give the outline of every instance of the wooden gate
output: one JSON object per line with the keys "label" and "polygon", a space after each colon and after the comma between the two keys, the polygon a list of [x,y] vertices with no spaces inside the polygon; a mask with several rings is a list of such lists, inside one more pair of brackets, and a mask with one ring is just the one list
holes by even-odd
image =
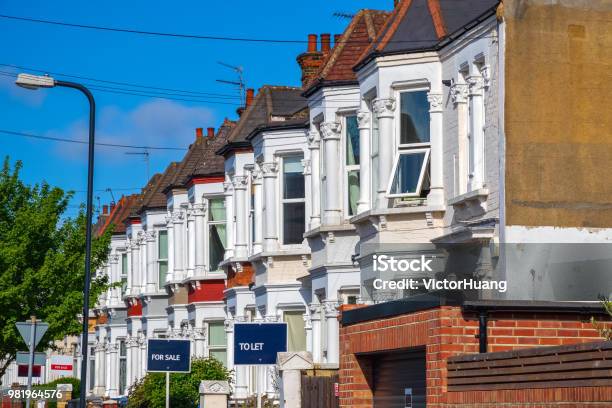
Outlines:
{"label": "wooden gate", "polygon": [[302,408],[339,408],[339,399],[337,393],[339,378],[338,373],[330,376],[315,376],[304,374],[302,374],[301,381],[301,394]]}

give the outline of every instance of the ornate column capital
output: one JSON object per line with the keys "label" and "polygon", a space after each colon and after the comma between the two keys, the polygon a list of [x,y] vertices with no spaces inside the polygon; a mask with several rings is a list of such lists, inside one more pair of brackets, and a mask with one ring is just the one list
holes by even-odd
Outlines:
{"label": "ornate column capital", "polygon": [[319,314],[322,308],[322,305],[320,304],[311,303],[309,306],[311,320],[316,320],[320,319],[320,318]]}
{"label": "ornate column capital", "polygon": [[396,107],[396,100],[393,98],[378,98],[374,100],[373,105],[374,111],[378,118],[385,118],[383,117],[389,118],[394,116],[394,112]]}
{"label": "ornate column capital", "polygon": [[335,301],[325,301],[323,304],[325,311],[325,316],[328,317],[336,317],[338,316],[338,312],[337,307],[339,306],[339,302]]}
{"label": "ornate column capital", "polygon": [[265,162],[261,163],[261,168],[263,173],[263,177],[266,178],[272,177],[276,177],[279,170],[279,167],[277,162],[273,161],[274,162]]}
{"label": "ornate column capital", "polygon": [[318,131],[311,129],[308,133],[307,137],[309,148],[310,149],[312,150],[319,149],[320,139]]}
{"label": "ornate column capital", "polygon": [[205,203],[197,203],[199,204],[194,204],[192,209],[194,216],[199,217],[205,216],[206,215],[207,207]]}
{"label": "ornate column capital", "polygon": [[467,103],[468,91],[468,83],[455,83],[450,87],[452,103],[457,104]]}
{"label": "ornate column capital", "polygon": [[442,112],[443,108],[442,106],[443,102],[443,97],[442,93],[436,92],[429,92],[427,95],[427,99],[430,105],[430,112]]}
{"label": "ornate column capital", "polygon": [[368,111],[359,111],[357,114],[358,128],[361,129],[369,129],[370,127],[371,117],[371,113]]}
{"label": "ornate column capital", "polygon": [[328,140],[336,140],[340,139],[342,126],[340,122],[322,122],[320,126],[321,131],[323,136],[323,140],[327,141]]}
{"label": "ornate column capital", "polygon": [[240,175],[235,175],[233,178],[232,182],[233,182],[234,189],[239,190],[243,190],[247,188],[248,180],[246,176]]}
{"label": "ornate column capital", "polygon": [[156,231],[152,230],[153,231],[148,231],[145,233],[145,237],[146,241],[150,242],[154,242],[156,238]]}
{"label": "ornate column capital", "polygon": [[259,165],[260,164],[256,164],[251,172],[251,181],[253,185],[257,185],[261,184],[262,180],[262,171]]}
{"label": "ornate column capital", "polygon": [[226,332],[232,332],[234,329],[234,320],[232,319],[228,319],[224,320],[224,327]]}
{"label": "ornate column capital", "polygon": [[483,92],[484,84],[484,80],[482,76],[478,75],[474,75],[467,78],[467,82],[469,87],[469,95],[472,96],[481,96]]}
{"label": "ornate column capital", "polygon": [[177,224],[179,224],[183,222],[185,218],[185,214],[184,211],[180,210],[175,210],[177,211],[172,212],[171,219],[172,223]]}
{"label": "ornate column capital", "polygon": [[112,264],[117,264],[119,261],[120,260],[120,256],[116,254],[109,256],[109,262]]}

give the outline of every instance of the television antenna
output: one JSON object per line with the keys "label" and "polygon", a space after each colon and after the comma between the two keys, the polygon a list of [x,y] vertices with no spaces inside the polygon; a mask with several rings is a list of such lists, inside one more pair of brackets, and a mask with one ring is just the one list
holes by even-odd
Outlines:
{"label": "television antenna", "polygon": [[241,106],[245,106],[245,86],[244,79],[243,75],[244,71],[243,67],[231,65],[224,62],[218,61],[217,63],[236,72],[238,79],[237,81],[231,81],[219,79],[215,81],[222,83],[232,85],[238,88]]}
{"label": "television antenna", "polygon": [[125,152],[126,155],[133,155],[142,156],[146,164],[146,182],[150,181],[149,180],[150,168],[150,154],[148,150],[145,150],[141,152]]}

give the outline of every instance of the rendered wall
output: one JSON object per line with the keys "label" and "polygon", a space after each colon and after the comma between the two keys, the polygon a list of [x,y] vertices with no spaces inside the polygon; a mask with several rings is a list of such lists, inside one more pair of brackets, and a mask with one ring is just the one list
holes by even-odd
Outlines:
{"label": "rendered wall", "polygon": [[502,13],[506,24],[505,79],[506,194],[507,225],[575,227],[612,227],[612,184],[609,176],[612,172],[612,116],[609,111],[612,100],[612,83],[610,75],[612,68],[612,36],[609,28],[612,23],[612,3],[604,0],[504,0]]}

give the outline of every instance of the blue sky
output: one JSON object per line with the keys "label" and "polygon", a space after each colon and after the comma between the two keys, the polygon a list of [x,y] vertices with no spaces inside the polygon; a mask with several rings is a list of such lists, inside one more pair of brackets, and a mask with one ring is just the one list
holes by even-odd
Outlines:
{"label": "blue sky", "polygon": [[[237,94],[231,86],[217,83],[216,79],[234,80],[236,74],[216,63],[220,61],[243,67],[246,85],[256,89],[264,84],[299,85],[300,73],[295,57],[305,49],[306,44],[284,44],[229,42],[156,37],[80,29],[0,19],[0,63],[107,80],[228,95]],[[192,1],[170,2],[136,0],[95,2],[71,1],[35,1],[3,0],[0,4],[0,14],[120,28],[205,35],[305,40],[308,33],[341,33],[349,21],[333,16],[334,12],[354,13],[361,8],[392,8],[392,0],[347,0],[295,2],[279,1]],[[97,104],[97,140],[103,142],[156,146],[188,147],[196,127],[217,127],[226,116],[234,120],[237,105],[202,102],[177,101],[93,91]],[[87,136],[87,105],[83,96],[73,90],[59,88],[34,91],[22,90],[13,84],[13,79],[0,74],[0,129],[49,136],[84,140]],[[24,161],[22,176],[29,184],[46,180],[50,184],[77,191],[69,212],[73,216],[79,203],[85,200],[86,176],[86,146],[38,140],[0,133],[0,156]],[[130,189],[142,187],[146,181],[146,165],[141,157],[124,154],[131,150],[97,147],[95,166],[95,195],[105,204],[111,199],[105,188],[113,188],[116,199]],[[151,151],[150,173],[162,171],[170,161],[182,159],[182,151]],[[0,72],[16,72],[20,70],[0,65]],[[219,102],[238,102],[234,99],[213,99]]]}

